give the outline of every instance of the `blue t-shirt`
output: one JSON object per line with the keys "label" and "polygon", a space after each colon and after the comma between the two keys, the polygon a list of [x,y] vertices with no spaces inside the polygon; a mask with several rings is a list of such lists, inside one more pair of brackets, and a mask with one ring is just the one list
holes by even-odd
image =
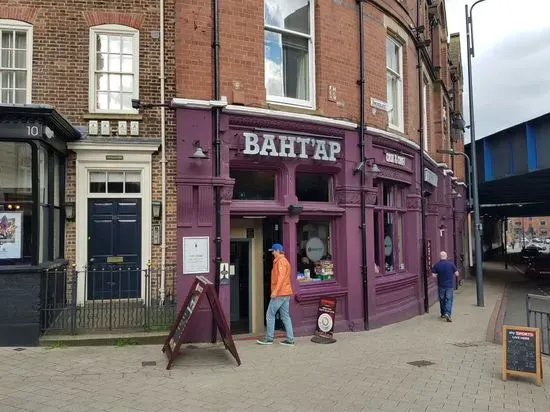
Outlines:
{"label": "blue t-shirt", "polygon": [[455,265],[452,261],[448,260],[441,260],[434,265],[431,272],[437,274],[438,283],[438,287],[443,288],[454,288],[453,281],[454,274],[457,270]]}

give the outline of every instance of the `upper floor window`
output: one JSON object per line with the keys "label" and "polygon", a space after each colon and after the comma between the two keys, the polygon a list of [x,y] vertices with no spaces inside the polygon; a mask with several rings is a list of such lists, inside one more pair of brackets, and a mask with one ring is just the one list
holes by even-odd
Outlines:
{"label": "upper floor window", "polygon": [[313,16],[314,8],[311,0],[265,0],[264,9],[265,35],[264,39],[265,81],[266,94],[269,101],[310,107],[314,107],[314,87]]}
{"label": "upper floor window", "polygon": [[0,19],[0,103],[7,104],[25,104],[31,102],[31,84],[32,56],[32,25],[20,21]]}
{"label": "upper floor window", "polygon": [[117,25],[103,25],[90,28],[90,79],[89,106],[90,112],[102,112],[135,113],[130,100],[138,98],[139,84],[139,32],[133,28]]}
{"label": "upper floor window", "polygon": [[403,58],[402,45],[392,36],[386,37],[386,49],[387,87],[387,102],[389,106],[388,116],[389,126],[398,130],[403,131],[403,119],[404,115],[403,104]]}

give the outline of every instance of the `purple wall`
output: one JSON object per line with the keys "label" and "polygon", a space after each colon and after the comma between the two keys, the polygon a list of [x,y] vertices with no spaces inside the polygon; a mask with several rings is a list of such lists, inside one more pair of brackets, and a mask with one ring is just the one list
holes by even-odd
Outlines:
{"label": "purple wall", "polygon": [[[301,219],[321,218],[332,221],[332,251],[335,267],[335,280],[305,285],[293,278],[295,297],[290,307],[296,335],[308,335],[314,332],[319,297],[326,294],[337,298],[336,331],[363,329],[363,303],[361,267],[360,196],[359,176],[352,173],[359,160],[357,131],[302,122],[262,117],[233,116],[222,114],[221,122],[222,156],[222,178],[213,179],[212,116],[211,111],[191,109],[177,109],[177,137],[178,249],[179,253],[178,272],[181,273],[182,236],[210,236],[210,280],[214,275],[214,235],[215,212],[213,200],[214,186],[220,185],[222,193],[222,261],[229,261],[230,218],[246,215],[269,215],[283,217],[283,241],[291,264],[296,268],[297,244],[296,224]],[[371,328],[405,319],[423,313],[423,286],[420,267],[421,244],[421,203],[418,152],[406,144],[379,136],[367,135],[367,158],[374,158],[381,170],[378,180],[401,184],[406,192],[406,200],[404,253],[406,262],[405,268],[390,275],[375,274],[372,224],[376,198],[371,178],[367,177],[366,197],[367,201],[367,272],[369,324]],[[311,150],[308,159],[269,158],[243,154],[244,132],[299,135],[319,135],[341,143],[341,152],[335,162],[313,160]],[[438,176],[438,187],[433,189],[428,204],[427,232],[432,244],[432,260],[434,263],[442,245],[448,250],[449,256],[453,255],[453,229],[451,189],[451,176],[444,176],[441,168],[425,162]],[[229,178],[230,166],[249,170],[271,168],[277,169],[278,180],[276,201],[232,201],[233,180]],[[303,210],[300,216],[290,216],[287,210],[289,205],[299,203],[295,195],[294,174],[298,171],[314,171],[318,173],[331,173],[334,177],[334,201],[325,203],[301,202]],[[190,326],[189,340],[209,340],[211,317],[205,305]],[[178,301],[182,303],[194,278],[190,275],[179,275],[177,285]],[[195,140],[208,152],[209,160],[190,160]],[[220,298],[227,317],[229,317],[229,285],[221,285]],[[436,299],[435,287],[430,275],[430,302]],[[442,237],[438,229],[441,225],[446,226]],[[456,208],[464,208],[463,202],[456,202]],[[457,246],[463,240],[457,237]],[[395,155],[401,156],[396,163]]]}

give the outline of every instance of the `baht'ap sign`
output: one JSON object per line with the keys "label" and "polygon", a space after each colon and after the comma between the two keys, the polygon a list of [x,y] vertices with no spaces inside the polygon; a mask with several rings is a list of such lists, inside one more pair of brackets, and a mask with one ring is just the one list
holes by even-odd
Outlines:
{"label": "baht'ap sign", "polygon": [[341,151],[341,144],[337,141],[321,139],[279,135],[264,134],[260,136],[254,133],[248,132],[244,132],[245,144],[243,154],[264,156],[306,159],[311,158],[307,153],[313,151],[312,159],[317,160],[333,162],[337,160],[337,156]]}

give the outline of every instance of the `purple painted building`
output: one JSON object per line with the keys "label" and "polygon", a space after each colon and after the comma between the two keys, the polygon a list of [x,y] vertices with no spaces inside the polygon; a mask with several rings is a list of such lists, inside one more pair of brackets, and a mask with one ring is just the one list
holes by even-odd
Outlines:
{"label": "purple painted building", "polygon": [[[275,242],[281,242],[294,270],[293,285],[295,296],[291,303],[291,314],[296,335],[310,335],[315,331],[318,298],[327,295],[337,298],[336,331],[363,330],[367,315],[369,329],[424,313],[425,290],[422,254],[421,206],[422,198],[426,203],[426,242],[428,255],[425,264],[433,263],[443,249],[461,265],[464,219],[464,185],[459,185],[448,167],[425,157],[425,170],[420,174],[419,149],[414,143],[391,134],[369,129],[366,136],[366,163],[359,168],[358,131],[355,123],[314,116],[228,105],[221,111],[221,176],[215,178],[212,151],[213,112],[208,102],[193,104],[180,98],[177,107],[177,202],[178,272],[177,295],[185,297],[196,273],[206,274],[213,280],[216,270],[214,261],[216,212],[213,200],[215,186],[221,189],[221,273],[220,299],[234,334],[263,335],[265,312],[269,299],[272,258],[267,249]],[[208,340],[211,332],[211,317],[205,305],[193,320],[191,340]],[[366,195],[366,280],[362,273],[361,226],[361,191]],[[429,305],[436,301],[436,286],[428,275]],[[189,156],[200,146],[208,158],[196,159]],[[363,172],[367,175],[365,187],[361,188],[359,176]],[[425,194],[421,194],[421,178],[425,181]],[[364,286],[368,300],[365,308],[363,294]]]}

